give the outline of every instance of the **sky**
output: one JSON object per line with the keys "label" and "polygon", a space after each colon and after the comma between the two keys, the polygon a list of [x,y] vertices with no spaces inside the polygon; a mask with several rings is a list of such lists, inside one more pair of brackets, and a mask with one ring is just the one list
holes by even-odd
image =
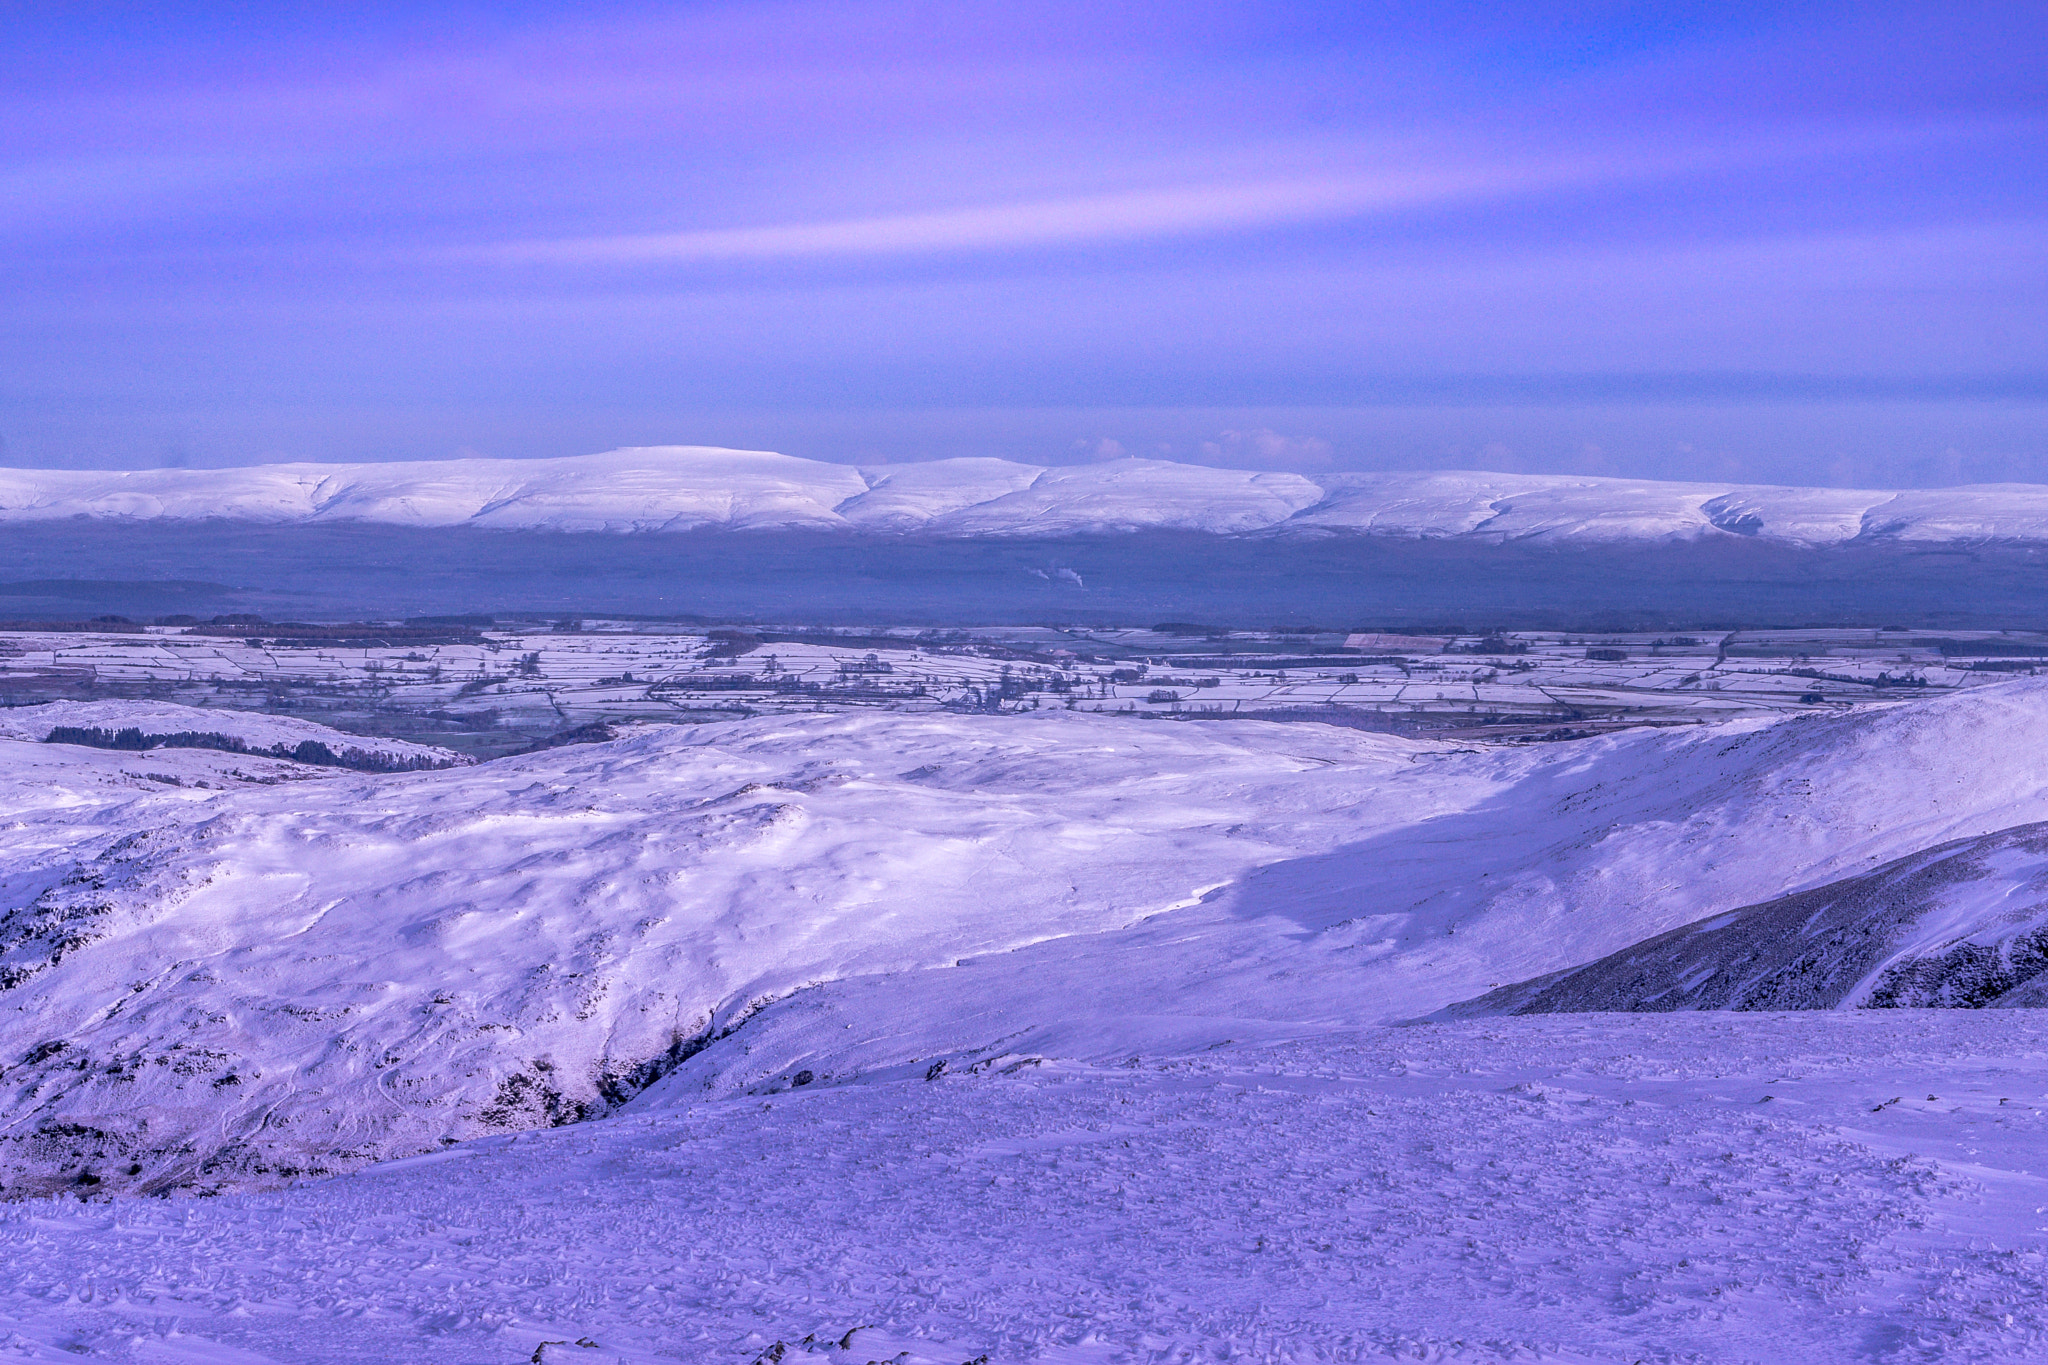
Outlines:
{"label": "sky", "polygon": [[1290,470],[1468,468],[1867,486],[2048,479],[2048,8],[2009,4],[1432,4],[835,0],[807,4],[9,4],[0,52],[0,464],[95,468],[582,453],[630,444],[724,444],[867,464],[977,454],[1054,464],[1138,456]]}

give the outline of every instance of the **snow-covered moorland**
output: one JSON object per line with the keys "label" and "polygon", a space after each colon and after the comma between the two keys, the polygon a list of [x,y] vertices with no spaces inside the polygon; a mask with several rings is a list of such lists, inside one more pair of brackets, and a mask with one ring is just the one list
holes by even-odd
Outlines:
{"label": "snow-covered moorland", "polygon": [[[40,742],[54,724],[117,729],[139,718],[82,704],[11,711],[0,747],[0,1188],[23,1202],[1,1217],[1,1346],[151,1360],[719,1360],[914,1361],[1505,1360],[2026,1358],[2042,1349],[2041,1028],[2030,1011],[1499,1020],[1389,1028],[1512,982],[1580,966],[1707,916],[1857,877],[1924,850],[2048,819],[2048,684],[2022,680],[1898,705],[1506,749],[1256,721],[1174,724],[1077,713],[793,715],[631,731],[617,740],[438,770],[375,774],[202,748],[110,749]],[[221,730],[223,713],[155,705],[151,727]],[[172,1201],[74,1202],[143,1191]]]}
{"label": "snow-covered moorland", "polygon": [[1269,532],[1573,543],[1751,537],[1810,547],[1864,541],[1943,542],[2048,540],[2048,486],[1996,485],[1905,491],[1795,488],[1468,471],[1303,474],[1233,470],[1138,458],[1060,468],[973,457],[858,468],[765,452],[665,445],[554,459],[274,465],[230,469],[110,471],[0,469],[0,523],[83,517],[129,521],[231,520],[267,524],[346,522],[554,531],[817,530],[956,538],[1070,536],[1177,529],[1223,535]]}

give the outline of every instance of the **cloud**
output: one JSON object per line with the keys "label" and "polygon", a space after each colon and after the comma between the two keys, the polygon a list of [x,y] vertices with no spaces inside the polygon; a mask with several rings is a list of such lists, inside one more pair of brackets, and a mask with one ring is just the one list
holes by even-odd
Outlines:
{"label": "cloud", "polygon": [[1564,172],[1549,170],[1418,171],[1387,175],[1199,185],[818,222],[499,244],[484,251],[499,261],[584,264],[690,263],[1005,250],[1049,246],[1123,242],[1230,232],[1346,218],[1463,198],[1498,194],[1558,180]]}
{"label": "cloud", "polygon": [[1318,437],[1291,437],[1270,429],[1262,428],[1247,431],[1229,430],[1221,432],[1216,439],[1201,443],[1201,455],[1206,462],[1235,467],[1298,469],[1328,467],[1334,460],[1334,449],[1330,442]]}
{"label": "cloud", "polygon": [[1321,174],[1220,175],[1205,181],[880,214],[673,231],[502,241],[461,249],[462,256],[507,264],[627,265],[755,262],[989,252],[1166,240],[1358,219],[1432,206],[1497,201],[1524,194],[1769,168],[1852,155],[1969,142],[2037,126],[2007,122],[1847,128],[1767,137],[1741,135],[1653,147],[1622,137],[1539,158],[1471,145],[1461,153],[1424,152],[1421,145],[1324,146],[1325,161],[1350,162],[1350,168]]}

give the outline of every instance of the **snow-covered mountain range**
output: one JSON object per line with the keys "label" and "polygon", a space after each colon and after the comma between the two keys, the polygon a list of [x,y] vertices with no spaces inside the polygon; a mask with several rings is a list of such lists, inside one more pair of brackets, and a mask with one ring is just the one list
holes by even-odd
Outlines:
{"label": "snow-covered mountain range", "polygon": [[[1705,916],[1866,873],[1922,849],[2048,819],[2048,683],[2020,681],[1904,705],[1503,750],[1261,721],[1176,725],[1060,711],[1005,717],[867,712],[642,729],[617,740],[432,771],[374,775],[201,749],[124,751],[0,738],[0,1064],[0,1184],[17,1193],[78,1185],[159,1189],[273,1181],[642,1105],[1065,1057],[1093,1061],[1413,1018],[1507,982],[1577,966]],[[183,729],[219,729],[221,712],[204,711]]]}
{"label": "snow-covered mountain range", "polygon": [[647,447],[558,459],[275,465],[227,469],[114,471],[0,469],[0,523],[86,517],[138,522],[220,519],[271,525],[330,522],[559,531],[808,530],[947,537],[1059,537],[1166,529],[1218,534],[1362,535],[1567,543],[1749,537],[1812,547],[1861,542],[1984,542],[2048,540],[2048,486],[1998,485],[1903,491],[1798,488],[1479,472],[1301,474],[1233,470],[1141,459],[1051,468],[980,457],[857,468],[765,452],[692,447]]}

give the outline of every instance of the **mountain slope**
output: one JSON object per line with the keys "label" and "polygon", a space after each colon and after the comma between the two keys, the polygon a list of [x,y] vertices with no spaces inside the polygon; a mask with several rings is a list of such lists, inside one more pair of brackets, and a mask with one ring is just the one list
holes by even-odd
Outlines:
{"label": "mountain slope", "polygon": [[1629,543],[1754,538],[1797,546],[2048,541],[2048,486],[2005,485],[1907,491],[1785,488],[1483,472],[1301,474],[1240,471],[1137,458],[1053,469],[994,459],[955,459],[860,469],[766,452],[693,447],[646,447],[556,459],[276,465],[233,469],[110,471],[0,469],[0,523],[85,517],[133,522],[221,519],[275,525],[363,522],[405,526],[600,532],[772,530],[974,538],[1054,537],[1173,530],[1216,534],[1360,535],[1546,544]]}
{"label": "mountain slope", "polygon": [[1443,1011],[1446,1017],[1593,1011],[1754,1010],[1927,1007],[2040,1006],[2048,1003],[2048,824],[2036,823],[1926,850],[1868,873],[1685,926],[1583,966],[1508,987]]}
{"label": "mountain slope", "polygon": [[13,1192],[78,1180],[188,1184],[351,1165],[461,1137],[563,1121],[602,1109],[759,1003],[829,977],[929,967],[1058,935],[1112,928],[1185,902],[1257,863],[1340,837],[1341,818],[1319,814],[1304,773],[1342,767],[1361,799],[1417,751],[1403,741],[1294,727],[1249,727],[1246,738],[1057,716],[1013,724],[954,717],[845,716],[658,730],[625,740],[438,772],[372,777],[311,768],[301,781],[253,790],[196,789],[218,756],[169,750],[133,755],[75,749],[73,788],[42,798],[55,745],[0,742],[0,777],[23,783],[5,842],[10,902],[0,921],[0,1046],[9,1121],[0,1138],[0,1178]]}
{"label": "mountain slope", "polygon": [[134,754],[0,740],[0,777],[16,819],[0,836],[0,1087],[8,1096],[0,1182],[16,1193],[93,1180],[155,1188],[268,1180],[601,1113],[655,1081],[670,1096],[900,1072],[1027,1052],[1092,1058],[1413,1017],[1505,980],[1571,967],[1716,911],[1867,871],[1913,849],[2048,817],[2048,779],[2028,757],[2048,742],[2048,685],[2021,681],[1912,705],[1782,722],[1627,734],[1537,750],[1473,750],[1309,726],[1149,723],[1059,712],[1017,717],[838,715],[653,729],[618,741],[433,772],[375,776],[177,749]]}

